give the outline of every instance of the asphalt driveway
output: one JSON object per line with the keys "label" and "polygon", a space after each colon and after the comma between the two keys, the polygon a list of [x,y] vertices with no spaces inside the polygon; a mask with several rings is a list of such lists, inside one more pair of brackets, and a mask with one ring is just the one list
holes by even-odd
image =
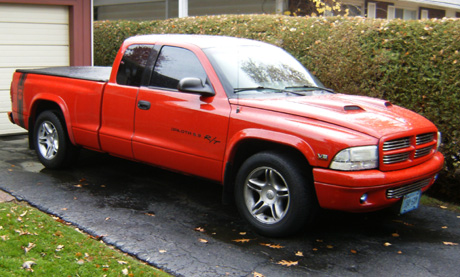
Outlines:
{"label": "asphalt driveway", "polygon": [[460,214],[438,208],[422,207],[401,217],[392,211],[363,214],[350,214],[324,211],[311,231],[291,238],[273,239],[258,236],[240,219],[233,206],[221,205],[221,189],[219,185],[203,180],[178,174],[93,152],[83,151],[78,163],[72,169],[57,171],[46,170],[38,161],[33,151],[28,150],[26,136],[13,137],[0,137],[0,188],[46,212],[56,215],[95,236],[101,236],[104,241],[174,275],[193,276],[253,276],[259,274],[267,276],[458,276],[460,262]]}

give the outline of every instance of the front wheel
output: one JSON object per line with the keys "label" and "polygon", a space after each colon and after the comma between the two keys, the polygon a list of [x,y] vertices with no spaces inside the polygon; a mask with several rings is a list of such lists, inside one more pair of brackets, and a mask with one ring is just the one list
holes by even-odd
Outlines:
{"label": "front wheel", "polygon": [[52,169],[62,168],[69,165],[73,162],[77,155],[77,148],[71,144],[62,121],[56,114],[51,111],[45,111],[38,116],[34,128],[34,133],[33,137],[35,150],[40,161],[45,167]]}
{"label": "front wheel", "polygon": [[307,223],[311,222],[318,209],[318,205],[309,173],[308,168],[304,168],[300,166],[298,161],[285,154],[266,151],[254,155],[244,162],[239,171],[236,179],[235,198],[237,207],[240,213],[255,229],[260,234],[272,237],[277,237],[291,235],[301,230]]}

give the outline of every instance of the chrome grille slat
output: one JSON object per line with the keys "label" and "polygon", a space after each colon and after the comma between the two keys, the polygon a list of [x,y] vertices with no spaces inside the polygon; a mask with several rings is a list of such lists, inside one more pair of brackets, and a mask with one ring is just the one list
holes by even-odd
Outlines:
{"label": "chrome grille slat", "polygon": [[406,137],[407,138],[403,138],[389,141],[384,142],[383,147],[383,151],[387,151],[400,149],[405,148],[410,146],[410,138]]}
{"label": "chrome grille slat", "polygon": [[405,161],[410,158],[409,157],[410,153],[408,152],[403,152],[405,153],[401,153],[389,155],[384,155],[383,160],[384,164],[391,164],[400,162]]}
{"label": "chrome grille slat", "polygon": [[416,138],[416,145],[419,145],[428,143],[433,141],[434,139],[434,133],[427,133],[425,134],[417,135]]}
{"label": "chrome grille slat", "polygon": [[426,186],[430,184],[431,179],[425,179],[408,185],[397,188],[387,190],[386,194],[388,199],[400,198],[407,194],[421,189]]}
{"label": "chrome grille slat", "polygon": [[419,158],[427,155],[430,154],[433,147],[434,146],[430,146],[428,147],[423,148],[419,149],[418,148],[415,152],[415,154],[414,158]]}

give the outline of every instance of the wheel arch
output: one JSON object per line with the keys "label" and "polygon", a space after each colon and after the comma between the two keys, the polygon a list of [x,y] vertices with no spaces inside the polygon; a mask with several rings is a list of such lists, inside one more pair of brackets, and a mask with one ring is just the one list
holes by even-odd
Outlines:
{"label": "wheel arch", "polygon": [[313,179],[312,167],[315,166],[314,153],[308,143],[297,137],[291,135],[269,131],[266,132],[258,130],[251,131],[245,130],[244,135],[243,134],[236,140],[230,141],[229,146],[229,150],[226,154],[223,183],[223,194],[222,198],[224,203],[229,203],[233,202],[233,198],[235,179],[238,172],[244,161],[253,155],[265,151],[272,151],[288,155],[295,160],[298,165],[305,168],[305,172]]}
{"label": "wheel arch", "polygon": [[69,111],[66,104],[62,99],[51,96],[40,96],[42,97],[37,96],[32,102],[28,123],[29,147],[33,150],[33,130],[35,125],[35,121],[42,112],[47,111],[55,111],[57,116],[60,117],[63,122],[63,125],[71,143],[75,145],[74,137],[71,131],[71,124]]}

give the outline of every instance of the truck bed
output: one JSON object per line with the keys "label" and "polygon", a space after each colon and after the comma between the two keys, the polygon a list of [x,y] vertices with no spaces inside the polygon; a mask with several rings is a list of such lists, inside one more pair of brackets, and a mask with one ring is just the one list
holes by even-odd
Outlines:
{"label": "truck bed", "polygon": [[28,73],[44,75],[63,77],[75,79],[79,79],[93,81],[102,82],[106,82],[109,80],[111,72],[111,67],[103,67],[99,66],[95,67],[91,66],[70,66],[68,67],[52,67],[36,69],[18,69],[17,72],[24,73]]}

